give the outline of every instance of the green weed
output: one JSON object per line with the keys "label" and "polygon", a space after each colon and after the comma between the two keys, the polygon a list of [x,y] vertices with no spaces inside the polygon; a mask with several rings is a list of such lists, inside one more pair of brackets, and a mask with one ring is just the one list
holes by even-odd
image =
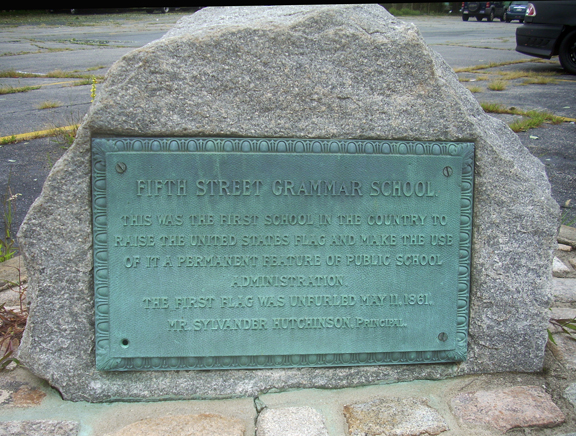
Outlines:
{"label": "green weed", "polygon": [[0,145],[4,145],[11,144],[16,142],[16,135],[11,135],[13,136],[2,138],[4,139],[0,140]]}
{"label": "green weed", "polygon": [[15,247],[15,241],[12,235],[12,226],[15,209],[14,201],[22,194],[14,194],[11,189],[10,183],[11,173],[8,177],[8,182],[7,191],[2,199],[4,230],[3,238],[0,238],[0,263],[13,258],[17,250]]}
{"label": "green weed", "polygon": [[47,136],[54,137],[54,142],[62,145],[69,146],[74,142],[78,128],[79,128],[79,123],[64,127],[59,127],[55,126],[49,129],[49,133]]}
{"label": "green weed", "polygon": [[[550,324],[559,328],[563,334],[567,334],[570,339],[576,340],[576,318],[566,319],[555,319],[553,318],[549,320]],[[548,338],[552,343],[556,345],[556,343],[553,337],[552,333],[548,328]]]}

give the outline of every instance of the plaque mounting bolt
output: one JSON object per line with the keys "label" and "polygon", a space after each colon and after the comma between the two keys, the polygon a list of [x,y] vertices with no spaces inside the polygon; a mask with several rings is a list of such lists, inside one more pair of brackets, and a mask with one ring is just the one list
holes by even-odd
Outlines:
{"label": "plaque mounting bolt", "polygon": [[446,166],[445,168],[444,166],[443,172],[444,176],[449,177],[453,174],[453,170],[452,167],[448,166]]}
{"label": "plaque mounting bolt", "polygon": [[445,342],[448,338],[448,337],[447,333],[443,332],[442,332],[438,335],[438,339],[443,342]]}
{"label": "plaque mounting bolt", "polygon": [[127,166],[126,164],[122,162],[118,162],[115,167],[116,171],[121,174],[125,172],[127,168]]}

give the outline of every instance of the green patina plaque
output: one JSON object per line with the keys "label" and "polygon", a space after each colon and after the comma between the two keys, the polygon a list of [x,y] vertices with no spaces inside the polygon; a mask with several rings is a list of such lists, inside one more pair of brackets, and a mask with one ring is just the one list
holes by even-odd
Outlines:
{"label": "green patina plaque", "polygon": [[474,147],[472,143],[356,140],[229,138],[93,138],[93,214],[96,354],[98,370],[159,370],[256,368],[434,363],[465,360],[467,345],[473,192]]}

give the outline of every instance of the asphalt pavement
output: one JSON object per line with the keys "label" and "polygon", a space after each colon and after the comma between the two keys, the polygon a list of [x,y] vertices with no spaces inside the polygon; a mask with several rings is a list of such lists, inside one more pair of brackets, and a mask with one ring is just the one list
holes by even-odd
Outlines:
{"label": "asphalt pavement", "polygon": [[[399,17],[416,25],[431,48],[438,52],[457,72],[464,86],[475,88],[474,96],[481,102],[489,102],[525,110],[547,111],[567,119],[559,125],[546,124],[518,134],[523,144],[545,164],[555,200],[563,206],[564,222],[571,224],[576,218],[576,125],[573,121],[576,117],[576,77],[565,73],[556,59],[544,61],[515,52],[515,30],[518,23],[484,22],[463,22],[459,16],[429,17]],[[11,71],[45,74],[59,70],[79,75],[102,77],[114,62],[128,52],[160,37],[181,17],[194,11],[186,10],[175,13],[150,15],[141,10],[109,14],[102,13],[77,16],[61,14],[46,16],[10,17],[0,15],[0,72]],[[29,77],[0,77],[0,87],[41,87],[24,92],[0,95],[0,138],[79,123],[91,104],[91,85],[71,86],[80,82],[82,78],[33,76]],[[0,196],[6,196],[9,186],[13,194],[21,194],[13,203],[16,208],[11,230],[16,231],[30,206],[40,193],[44,181],[51,167],[70,145],[61,139],[46,137],[1,145],[0,150]],[[531,71],[542,77],[552,77],[554,83],[540,84],[524,84],[525,78],[507,78],[506,73]],[[504,78],[507,82],[504,91],[490,91],[488,83]],[[508,123],[523,117],[516,115],[493,115]],[[39,110],[39,105],[49,101],[58,102],[58,107]],[[472,71],[460,71],[468,66]]]}

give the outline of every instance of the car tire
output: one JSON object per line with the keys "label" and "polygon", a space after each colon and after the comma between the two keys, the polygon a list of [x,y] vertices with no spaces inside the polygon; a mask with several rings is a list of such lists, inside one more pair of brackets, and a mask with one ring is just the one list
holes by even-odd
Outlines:
{"label": "car tire", "polygon": [[502,17],[500,19],[501,22],[510,22],[507,17],[507,13],[505,12],[504,12]]}
{"label": "car tire", "polygon": [[494,11],[490,11],[489,15],[487,16],[487,20],[488,22],[492,22],[494,19]]}
{"label": "car tire", "polygon": [[467,21],[469,20],[469,16],[467,15],[462,15],[462,19],[463,21]]}
{"label": "car tire", "polygon": [[483,16],[477,15],[476,17],[477,21],[481,21],[483,20]]}
{"label": "car tire", "polygon": [[559,57],[560,63],[565,70],[572,74],[576,74],[576,30],[574,30],[565,37],[560,45],[559,50]]}
{"label": "car tire", "polygon": [[170,9],[172,8],[168,7],[163,7],[165,8],[161,8],[161,13],[166,13],[170,12]]}

